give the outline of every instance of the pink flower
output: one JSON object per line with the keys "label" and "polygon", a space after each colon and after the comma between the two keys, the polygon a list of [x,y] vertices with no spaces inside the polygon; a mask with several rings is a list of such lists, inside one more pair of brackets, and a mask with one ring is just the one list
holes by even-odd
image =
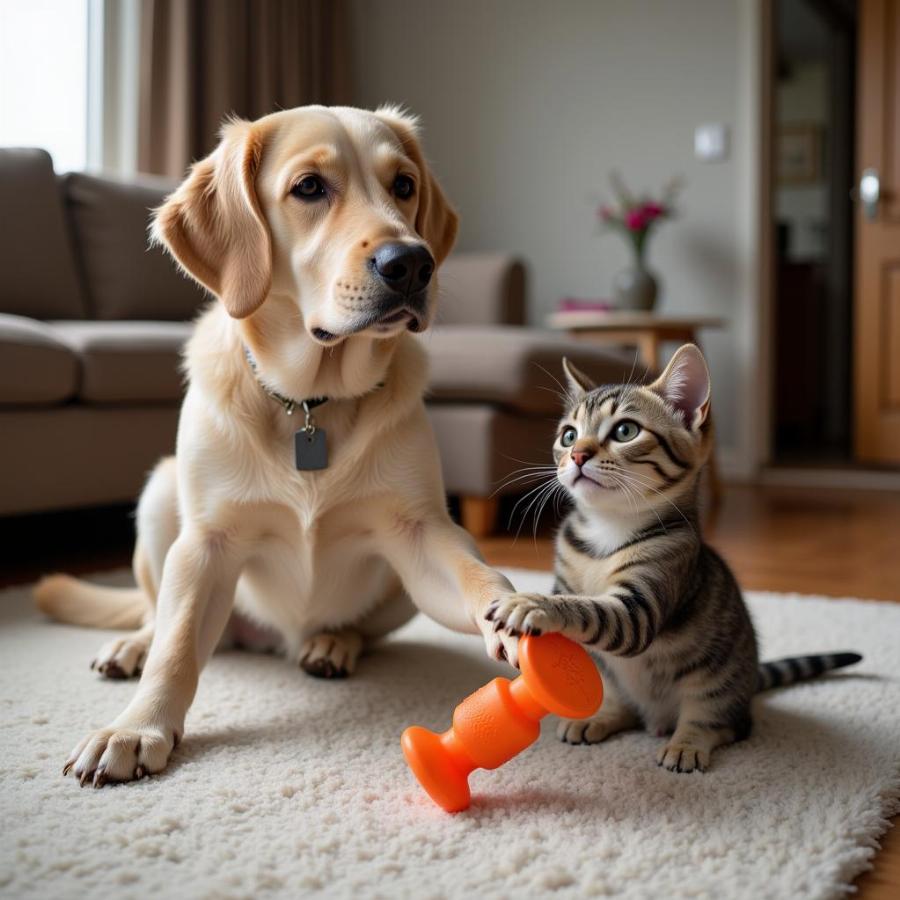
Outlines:
{"label": "pink flower", "polygon": [[661,204],[652,201],[644,204],[643,207],[643,211],[645,218],[651,221],[665,215],[666,211],[665,207]]}
{"label": "pink flower", "polygon": [[601,219],[606,222],[610,222],[614,218],[614,214],[613,210],[610,206],[604,205],[599,208],[598,213]]}
{"label": "pink flower", "polygon": [[628,211],[625,217],[625,224],[628,229],[632,231],[641,231],[647,226],[648,222],[643,208],[639,207]]}

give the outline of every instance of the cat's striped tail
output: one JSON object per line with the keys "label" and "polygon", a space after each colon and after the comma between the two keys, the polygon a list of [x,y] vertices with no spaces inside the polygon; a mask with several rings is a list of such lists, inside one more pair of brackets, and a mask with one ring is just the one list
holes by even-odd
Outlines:
{"label": "cat's striped tail", "polygon": [[830,654],[824,654],[785,658],[760,664],[758,670],[757,692],[792,684],[799,681],[814,678],[828,671],[852,665],[862,660],[862,656],[854,652],[841,652]]}

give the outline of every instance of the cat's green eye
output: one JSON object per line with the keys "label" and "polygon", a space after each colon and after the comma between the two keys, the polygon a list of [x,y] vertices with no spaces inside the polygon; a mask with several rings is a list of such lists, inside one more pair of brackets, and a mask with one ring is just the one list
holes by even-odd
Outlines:
{"label": "cat's green eye", "polygon": [[612,434],[613,439],[620,442],[625,442],[633,440],[640,433],[642,429],[636,422],[629,420],[623,420],[614,427]]}
{"label": "cat's green eye", "polygon": [[561,435],[560,440],[563,447],[569,447],[573,445],[577,438],[577,430],[571,426],[564,429]]}

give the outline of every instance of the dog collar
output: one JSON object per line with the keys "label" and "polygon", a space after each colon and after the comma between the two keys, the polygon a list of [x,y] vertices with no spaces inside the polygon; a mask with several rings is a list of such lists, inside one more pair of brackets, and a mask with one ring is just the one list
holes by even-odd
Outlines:
{"label": "dog collar", "polygon": [[292,416],[296,408],[302,408],[308,417],[311,410],[328,402],[329,398],[324,396],[308,398],[299,401],[285,396],[265,385],[260,377],[257,363],[250,349],[245,345],[244,350],[247,361],[256,379],[264,393],[281,405],[288,416]]}
{"label": "dog collar", "polygon": [[[326,403],[330,398],[324,396],[308,398],[299,401],[285,396],[265,385],[260,377],[256,361],[250,349],[245,344],[244,349],[246,358],[257,382],[266,395],[280,404],[288,416],[292,416],[296,408],[301,408],[304,413],[304,425],[294,433],[294,450],[295,466],[298,471],[313,471],[328,468],[328,455],[326,434],[324,430],[318,427],[312,414],[313,409]],[[385,384],[379,383],[376,387],[381,388]]]}

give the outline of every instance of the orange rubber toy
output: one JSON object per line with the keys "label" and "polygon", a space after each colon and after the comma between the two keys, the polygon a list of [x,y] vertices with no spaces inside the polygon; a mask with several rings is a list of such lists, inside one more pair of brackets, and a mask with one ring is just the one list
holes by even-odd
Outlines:
{"label": "orange rubber toy", "polygon": [[533,743],[540,734],[539,720],[549,713],[572,719],[591,717],[600,706],[603,696],[602,682],[595,663],[583,648],[557,633],[540,636],[524,636],[519,643],[520,676],[513,681],[499,676],[461,702],[454,711],[452,727],[441,735],[417,726],[406,728],[400,740],[408,764],[424,789],[436,803],[449,813],[467,809],[471,798],[467,775],[476,768],[495,769]]}

